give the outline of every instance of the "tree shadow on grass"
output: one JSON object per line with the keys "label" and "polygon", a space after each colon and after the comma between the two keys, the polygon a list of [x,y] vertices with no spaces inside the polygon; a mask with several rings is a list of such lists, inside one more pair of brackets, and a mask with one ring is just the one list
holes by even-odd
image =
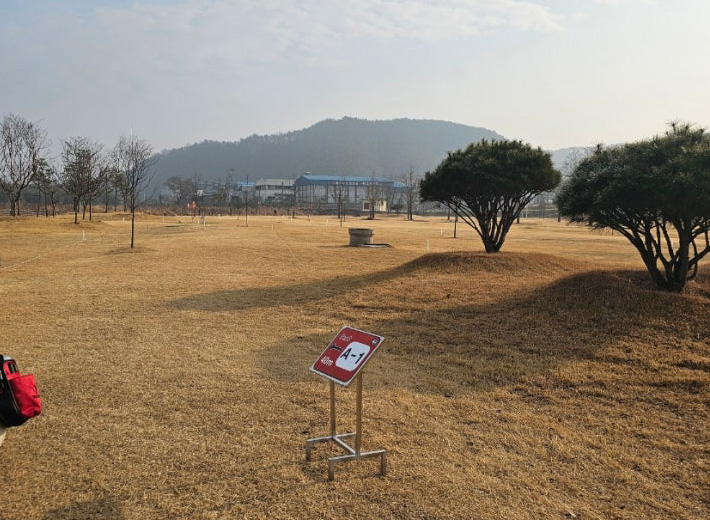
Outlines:
{"label": "tree shadow on grass", "polygon": [[512,269],[519,275],[550,268],[569,270],[569,262],[550,255],[536,254],[499,253],[495,255],[463,252],[458,253],[428,254],[396,267],[364,275],[345,276],[296,284],[267,287],[253,287],[197,294],[171,301],[167,304],[176,310],[197,310],[214,312],[246,310],[256,308],[303,305],[356,291],[363,288],[380,284],[420,271],[442,273],[461,272],[465,274],[469,271],[507,274]]}
{"label": "tree shadow on grass", "polygon": [[245,310],[255,308],[265,308],[285,305],[290,306],[303,305],[313,301],[322,300],[357,290],[370,285],[382,283],[397,277],[405,275],[413,270],[413,266],[405,265],[366,275],[346,276],[297,284],[258,288],[253,288],[219,291],[194,295],[169,302],[170,306],[178,310],[196,310],[216,312]]}
{"label": "tree shadow on grass", "polygon": [[123,514],[120,505],[111,497],[102,497],[94,500],[83,502],[77,502],[64,507],[47,511],[44,515],[44,520],[94,520],[98,519],[105,520],[122,520]]}
{"label": "tree shadow on grass", "polygon": [[[382,320],[362,312],[363,322],[348,325],[382,334],[386,339],[380,352],[367,369],[370,388],[404,388],[414,391],[448,395],[514,384],[539,374],[548,373],[569,362],[598,358],[600,350],[625,338],[636,337],[641,329],[652,326],[671,337],[677,333],[676,326],[681,322],[696,334],[709,335],[705,322],[709,305],[705,299],[655,291],[644,271],[595,271],[566,276],[536,289],[516,293],[492,303],[466,305],[415,312],[403,317]],[[264,351],[256,352],[254,361],[263,377],[282,382],[303,382],[313,378],[308,369],[331,339],[333,335],[314,334],[281,342]],[[618,357],[615,362],[626,362]]]}

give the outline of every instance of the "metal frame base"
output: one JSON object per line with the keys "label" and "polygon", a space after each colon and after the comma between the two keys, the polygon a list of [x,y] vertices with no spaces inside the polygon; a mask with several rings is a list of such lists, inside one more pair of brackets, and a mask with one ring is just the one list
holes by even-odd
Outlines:
{"label": "metal frame base", "polygon": [[387,458],[386,449],[382,449],[366,452],[356,453],[358,452],[341,439],[356,436],[356,432],[352,432],[331,436],[314,438],[306,440],[306,461],[311,462],[311,449],[314,444],[326,442],[333,442],[347,451],[348,454],[328,458],[328,477],[329,481],[333,481],[335,464],[339,462],[346,462],[366,458],[380,457],[380,476],[386,476]]}
{"label": "metal frame base", "polygon": [[[380,476],[386,476],[387,462],[386,449],[382,449],[366,452],[361,452],[362,428],[362,372],[357,376],[356,427],[356,432],[336,434],[335,421],[335,385],[331,380],[330,385],[330,419],[331,435],[322,437],[312,438],[307,440],[305,449],[306,453],[306,461],[311,462],[311,449],[314,444],[326,442],[333,442],[345,450],[348,454],[328,458],[328,473],[329,481],[334,481],[334,468],[336,463],[343,462],[365,458],[380,457]],[[347,444],[343,439],[355,436],[355,446],[354,448]]]}

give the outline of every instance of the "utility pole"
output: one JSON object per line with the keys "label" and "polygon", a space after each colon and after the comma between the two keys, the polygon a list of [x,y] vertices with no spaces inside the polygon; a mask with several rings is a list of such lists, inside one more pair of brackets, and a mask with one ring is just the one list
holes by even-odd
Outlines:
{"label": "utility pole", "polygon": [[248,204],[249,194],[248,183],[249,185],[248,175],[246,176],[245,195],[245,217],[246,227],[248,227]]}

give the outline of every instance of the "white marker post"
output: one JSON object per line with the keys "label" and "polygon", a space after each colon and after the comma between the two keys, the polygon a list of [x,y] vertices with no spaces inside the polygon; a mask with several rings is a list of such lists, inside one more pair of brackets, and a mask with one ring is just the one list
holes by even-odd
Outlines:
{"label": "white marker post", "polygon": [[[311,462],[311,449],[313,444],[324,442],[333,442],[347,451],[347,454],[329,458],[329,480],[334,481],[334,467],[337,462],[342,462],[369,457],[380,457],[380,475],[384,476],[386,472],[386,450],[382,449],[368,452],[362,452],[362,370],[385,338],[381,336],[344,326],[311,367],[311,371],[328,379],[330,388],[330,435],[322,437],[307,439],[306,444],[306,460]],[[337,434],[336,425],[335,398],[335,382],[346,388],[355,378],[356,382],[356,432]],[[342,439],[355,436],[355,448],[350,446]]]}

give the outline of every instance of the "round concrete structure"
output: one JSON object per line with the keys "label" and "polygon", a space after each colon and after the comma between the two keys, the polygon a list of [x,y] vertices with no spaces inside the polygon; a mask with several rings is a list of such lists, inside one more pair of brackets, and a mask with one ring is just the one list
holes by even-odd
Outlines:
{"label": "round concrete structure", "polygon": [[349,235],[350,239],[349,246],[354,247],[372,244],[372,238],[374,235],[374,230],[367,228],[349,228]]}

